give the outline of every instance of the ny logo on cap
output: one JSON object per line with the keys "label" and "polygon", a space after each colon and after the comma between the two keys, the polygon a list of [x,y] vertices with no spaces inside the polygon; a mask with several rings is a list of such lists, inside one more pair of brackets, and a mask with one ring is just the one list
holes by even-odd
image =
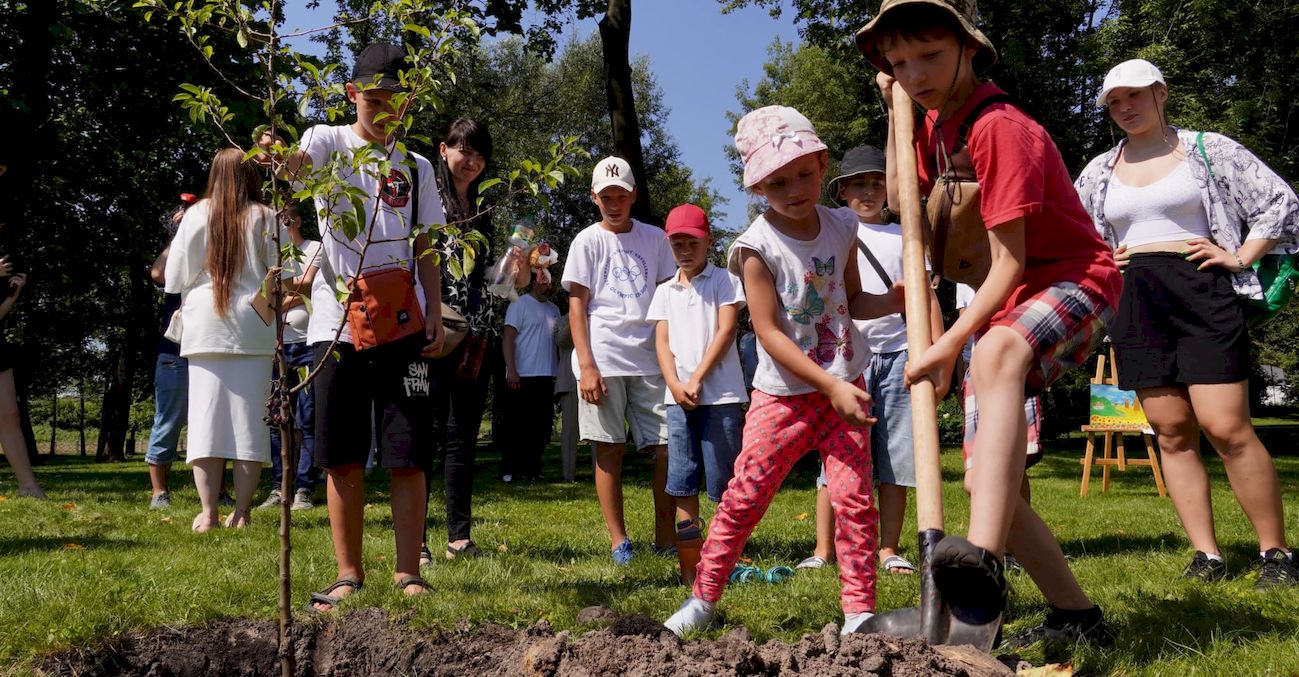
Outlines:
{"label": "ny logo on cap", "polygon": [[616,163],[611,163],[605,166],[605,170],[606,178],[616,178],[620,177],[620,168]]}

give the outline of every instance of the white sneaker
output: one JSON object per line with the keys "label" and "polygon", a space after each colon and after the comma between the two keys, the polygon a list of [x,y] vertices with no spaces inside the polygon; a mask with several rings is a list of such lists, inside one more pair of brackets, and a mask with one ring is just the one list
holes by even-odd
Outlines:
{"label": "white sneaker", "polygon": [[690,596],[682,605],[677,612],[670,617],[664,624],[667,628],[679,637],[683,637],[685,633],[705,628],[711,623],[715,615],[715,604]]}
{"label": "white sneaker", "polygon": [[313,508],[314,504],[311,498],[311,491],[305,489],[298,489],[295,493],[293,502],[290,509],[296,511],[301,510],[308,510]]}
{"label": "white sneaker", "polygon": [[845,614],[844,622],[842,627],[841,634],[846,635],[857,631],[863,623],[875,615],[873,612],[858,612],[860,613]]}

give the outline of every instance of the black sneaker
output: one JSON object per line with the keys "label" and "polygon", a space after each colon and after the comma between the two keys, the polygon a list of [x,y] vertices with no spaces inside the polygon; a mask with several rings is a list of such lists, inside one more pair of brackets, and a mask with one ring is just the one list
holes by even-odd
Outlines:
{"label": "black sneaker", "polygon": [[932,557],[934,580],[945,602],[959,619],[968,623],[981,624],[994,621],[1004,610],[1007,596],[1007,586],[1002,561],[992,554],[961,537],[948,535],[936,545]]}
{"label": "black sneaker", "polygon": [[1204,552],[1196,551],[1191,562],[1184,571],[1182,578],[1204,582],[1213,582],[1223,579],[1226,574],[1225,563],[1221,560],[1209,558]]}
{"label": "black sneaker", "polygon": [[1044,622],[1007,640],[1004,648],[1018,650],[1043,641],[1057,646],[1062,645],[1085,643],[1098,648],[1108,648],[1115,643],[1116,633],[1106,620],[1099,606],[1094,606],[1090,609],[1080,611],[1058,609],[1053,607],[1048,610]]}
{"label": "black sneaker", "polygon": [[1299,568],[1291,557],[1279,548],[1272,548],[1266,552],[1262,559],[1262,566],[1254,586],[1256,590],[1263,590],[1279,586],[1294,586],[1299,583]]}

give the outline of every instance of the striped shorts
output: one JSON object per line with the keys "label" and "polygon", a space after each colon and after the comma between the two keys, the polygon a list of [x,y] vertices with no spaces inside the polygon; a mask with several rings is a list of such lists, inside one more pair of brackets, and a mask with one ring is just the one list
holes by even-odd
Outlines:
{"label": "striped shorts", "polygon": [[[1040,431],[1040,405],[1037,396],[1060,377],[1066,371],[1083,364],[1105,337],[1107,324],[1113,315],[1115,309],[1100,296],[1076,283],[1063,282],[1047,288],[1027,300],[989,326],[1004,326],[1014,330],[1025,339],[1033,350],[1034,362],[1027,375],[1025,384],[1026,416],[1029,427],[1029,442],[1027,452],[1031,457],[1041,453],[1036,440]],[[964,418],[963,458],[967,469],[972,468],[972,456],[979,415],[976,395],[971,370],[967,370],[963,382]]]}

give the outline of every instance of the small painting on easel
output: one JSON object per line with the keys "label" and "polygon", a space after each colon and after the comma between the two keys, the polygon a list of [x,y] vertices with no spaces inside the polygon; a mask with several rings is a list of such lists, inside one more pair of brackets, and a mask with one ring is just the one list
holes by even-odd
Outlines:
{"label": "small painting on easel", "polygon": [[1124,430],[1141,431],[1153,434],[1134,391],[1119,389],[1116,385],[1092,383],[1090,387],[1090,426],[1102,426],[1112,430]]}

